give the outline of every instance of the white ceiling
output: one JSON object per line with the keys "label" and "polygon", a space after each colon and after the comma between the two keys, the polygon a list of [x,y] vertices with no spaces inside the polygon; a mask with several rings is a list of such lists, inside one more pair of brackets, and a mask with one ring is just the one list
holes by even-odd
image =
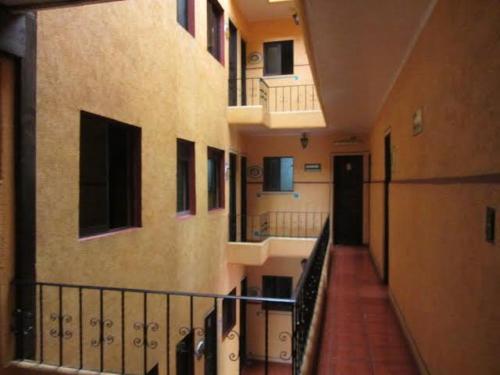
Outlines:
{"label": "white ceiling", "polygon": [[241,11],[247,20],[251,22],[285,18],[291,17],[295,11],[294,3],[293,0],[274,2],[271,3],[267,0],[233,0]]}
{"label": "white ceiling", "polygon": [[305,8],[307,26],[309,30],[308,42],[311,48],[325,116],[328,126],[336,130],[354,133],[367,133],[375,121],[378,113],[421,29],[432,10],[436,0],[302,0]]}

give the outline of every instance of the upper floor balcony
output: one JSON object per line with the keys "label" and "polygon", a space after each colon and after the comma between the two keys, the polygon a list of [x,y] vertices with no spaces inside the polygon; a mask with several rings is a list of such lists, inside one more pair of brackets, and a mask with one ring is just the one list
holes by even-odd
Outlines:
{"label": "upper floor balcony", "polygon": [[271,129],[310,129],[326,127],[315,85],[311,83],[296,83],[296,77],[262,78],[229,79],[229,105],[227,113],[228,123],[243,129],[258,125]]}

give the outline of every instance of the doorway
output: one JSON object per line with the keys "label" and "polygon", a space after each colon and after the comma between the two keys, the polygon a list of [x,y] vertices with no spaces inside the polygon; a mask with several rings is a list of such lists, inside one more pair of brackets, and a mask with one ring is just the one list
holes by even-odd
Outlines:
{"label": "doorway", "polygon": [[176,346],[176,375],[194,375],[194,333],[192,329]]}
{"label": "doorway", "polygon": [[335,244],[351,245],[362,245],[363,235],[363,155],[347,155],[343,156],[334,156],[334,240]]}
{"label": "doorway", "polygon": [[241,229],[240,242],[247,242],[247,177],[246,173],[247,169],[247,157],[241,157],[241,163],[240,174],[241,182],[240,180],[241,185],[240,189],[241,193],[241,219],[240,221]]}
{"label": "doorway", "polygon": [[204,375],[217,375],[217,317],[216,310],[213,310],[205,319],[205,354]]}
{"label": "doorway", "polygon": [[236,241],[237,237],[237,220],[236,197],[236,185],[237,163],[237,155],[233,153],[230,153],[229,167],[230,171],[230,180],[229,203],[229,241]]}
{"label": "doorway", "polygon": [[247,76],[246,72],[247,66],[246,60],[247,50],[247,45],[245,40],[241,39],[241,64],[240,62],[241,68],[241,105],[246,107],[247,103],[247,81],[246,83]]}
{"label": "doorway", "polygon": [[233,23],[229,19],[229,82],[228,86],[229,90],[229,106],[237,106],[237,61],[237,48],[238,42],[237,33],[237,29]]}
{"label": "doorway", "polygon": [[384,283],[389,284],[389,248],[390,244],[389,237],[390,232],[389,223],[390,223],[389,218],[390,185],[392,178],[392,170],[391,139],[391,135],[389,132],[384,139],[384,171],[385,175],[384,180],[384,236],[383,242],[384,260],[384,272],[383,279]]}

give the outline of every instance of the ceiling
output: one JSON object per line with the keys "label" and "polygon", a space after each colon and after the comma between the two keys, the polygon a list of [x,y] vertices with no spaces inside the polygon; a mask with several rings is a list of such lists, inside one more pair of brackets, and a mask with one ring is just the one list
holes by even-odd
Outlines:
{"label": "ceiling", "polygon": [[313,65],[327,125],[335,130],[358,134],[368,133],[406,59],[437,0],[414,0],[410,1],[392,0],[299,0],[300,4],[301,21],[305,26],[308,48]]}
{"label": "ceiling", "polygon": [[286,18],[291,17],[295,11],[294,1],[290,0],[283,1],[255,0],[233,0],[247,20],[251,22]]}

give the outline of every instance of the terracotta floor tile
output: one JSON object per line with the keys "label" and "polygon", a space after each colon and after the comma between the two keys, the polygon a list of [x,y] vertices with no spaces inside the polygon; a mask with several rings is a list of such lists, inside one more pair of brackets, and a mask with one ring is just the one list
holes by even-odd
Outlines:
{"label": "terracotta floor tile", "polygon": [[365,248],[337,247],[332,252],[333,259],[330,272],[319,361],[318,362],[317,375],[419,375],[412,356],[389,300],[387,287],[381,283],[373,266],[369,255]]}

